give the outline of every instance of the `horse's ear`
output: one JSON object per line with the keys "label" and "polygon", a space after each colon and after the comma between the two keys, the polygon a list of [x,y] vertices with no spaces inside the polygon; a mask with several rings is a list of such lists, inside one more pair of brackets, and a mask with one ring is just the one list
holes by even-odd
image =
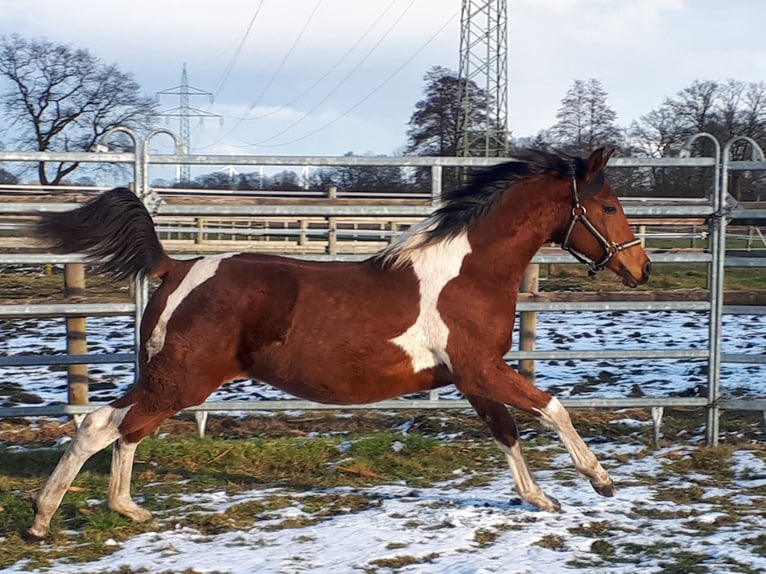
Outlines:
{"label": "horse's ear", "polygon": [[585,179],[584,184],[581,189],[583,197],[588,197],[593,195],[599,191],[605,182],[603,169],[604,169],[615,150],[602,147],[593,151],[586,161]]}
{"label": "horse's ear", "polygon": [[605,167],[615,151],[615,148],[609,149],[602,147],[593,151],[587,160],[586,177],[585,176],[586,181],[590,181],[592,177]]}

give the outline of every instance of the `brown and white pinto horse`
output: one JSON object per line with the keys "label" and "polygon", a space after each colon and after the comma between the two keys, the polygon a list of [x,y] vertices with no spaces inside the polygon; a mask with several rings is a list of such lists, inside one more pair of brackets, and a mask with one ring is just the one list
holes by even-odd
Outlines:
{"label": "brown and white pinto horse", "polygon": [[466,396],[505,453],[521,499],[542,510],[559,510],[560,504],[542,491],[530,474],[519,446],[517,428],[506,404],[531,414],[557,431],[576,467],[604,497],[615,494],[612,480],[577,433],[560,401],[536,388],[505,363],[502,356],[510,348],[518,288],[524,271],[539,247],[554,240],[588,264],[593,272],[609,267],[631,288],[647,281],[651,263],[630,228],[615,194],[602,172],[611,154],[599,149],[584,159],[533,151],[519,152],[518,159],[485,170],[464,188],[445,194],[441,208],[390,246],[363,262],[312,262],[261,254],[226,254],[179,261],[168,256],[157,237],[151,217],[139,199],[126,189],[113,189],[74,211],[40,215],[35,232],[58,252],[83,252],[102,261],[102,270],[117,277],[156,276],[163,280],[149,302],[142,322],[138,381],[123,397],[92,412],[83,422],[36,501],[36,513],[29,535],[46,536],[53,513],[87,458],[115,441],[108,497],[108,507],[136,521],[147,521],[152,515],[133,501],[129,492],[136,445],[163,421],[180,410],[203,402],[219,385],[239,377],[261,379],[297,397],[325,403],[361,404],[454,384]]}

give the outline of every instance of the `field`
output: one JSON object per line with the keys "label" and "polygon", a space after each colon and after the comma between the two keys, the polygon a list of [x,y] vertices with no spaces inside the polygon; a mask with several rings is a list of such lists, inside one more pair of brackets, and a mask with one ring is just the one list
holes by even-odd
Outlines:
{"label": "field", "polygon": [[[562,513],[539,512],[517,501],[503,456],[474,415],[458,412],[258,413],[240,417],[211,416],[206,439],[197,439],[193,420],[183,415],[163,424],[157,437],[145,440],[138,452],[133,486],[139,502],[154,512],[155,521],[136,525],[105,508],[110,453],[96,455],[75,482],[54,519],[51,538],[41,543],[22,538],[32,519],[32,499],[53,468],[74,428],[66,419],[0,420],[0,570],[5,572],[144,574],[249,573],[471,573],[569,572],[703,574],[766,572],[766,452],[761,414],[723,413],[721,445],[704,447],[701,411],[677,409],[664,415],[662,441],[655,447],[649,412],[638,409],[615,411],[574,411],[575,426],[613,475],[619,491],[614,499],[599,498],[574,471],[557,438],[526,417],[520,417],[526,454],[542,488],[562,502]],[[0,298],[7,300],[57,299],[61,290],[61,273],[28,270],[0,275]],[[541,290],[609,290],[622,288],[607,273],[588,281],[581,269],[543,268]],[[703,265],[657,265],[650,290],[706,288],[706,273]],[[765,269],[727,270],[727,290],[759,290],[766,284]],[[126,298],[129,289],[88,277],[90,296]],[[601,377],[585,378],[588,393],[619,386]],[[754,391],[746,371],[739,392]],[[27,401],[4,391],[0,380],[0,392],[15,404]],[[676,376],[680,392],[689,387],[689,378]],[[10,390],[29,394],[29,381]],[[734,334],[759,346],[763,342]]]}
{"label": "field", "polygon": [[159,437],[146,440],[139,450],[134,489],[140,501],[155,513],[155,521],[137,526],[104,508],[109,454],[95,456],[74,484],[55,519],[50,541],[29,544],[21,537],[33,514],[30,499],[57,460],[72,424],[58,420],[0,422],[0,567],[4,572],[119,573],[369,572],[577,572],[750,573],[766,571],[766,461],[761,420],[726,414],[723,423],[723,445],[701,447],[700,415],[678,409],[665,418],[663,441],[655,450],[647,412],[632,410],[622,412],[576,411],[575,424],[616,479],[618,497],[601,499],[576,474],[556,438],[522,416],[526,453],[544,489],[562,501],[563,513],[540,512],[514,501],[510,475],[501,456],[476,418],[468,414],[404,413],[290,413],[237,418],[213,417],[206,440],[193,439],[194,423],[183,417],[164,423]]}

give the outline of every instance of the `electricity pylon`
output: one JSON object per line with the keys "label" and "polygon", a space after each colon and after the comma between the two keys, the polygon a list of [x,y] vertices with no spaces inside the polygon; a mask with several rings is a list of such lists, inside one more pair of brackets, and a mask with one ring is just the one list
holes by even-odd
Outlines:
{"label": "electricity pylon", "polygon": [[[458,128],[458,155],[496,157],[508,155],[507,102],[508,89],[507,28],[507,0],[462,0],[459,76],[460,94]],[[486,105],[477,110],[477,99],[481,98],[482,91],[487,98]]]}
{"label": "electricity pylon", "polygon": [[[207,96],[211,103],[214,94],[189,85],[185,62],[184,62],[180,85],[155,93],[158,97],[164,95],[179,95],[179,107],[161,111],[159,115],[167,118],[174,117],[179,118],[179,134],[180,142],[188,154],[190,150],[190,117],[197,117],[202,121],[206,118],[218,118],[222,121],[222,116],[199,109],[190,107],[190,96]],[[179,179],[184,182],[190,180],[190,165],[180,165]]]}

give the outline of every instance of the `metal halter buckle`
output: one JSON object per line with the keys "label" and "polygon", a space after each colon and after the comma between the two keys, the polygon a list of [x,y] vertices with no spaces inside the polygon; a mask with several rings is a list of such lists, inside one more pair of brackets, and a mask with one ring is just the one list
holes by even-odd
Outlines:
{"label": "metal halter buckle", "polygon": [[[624,250],[640,244],[640,238],[618,244],[605,238],[592,223],[588,218],[586,208],[581,205],[577,188],[576,179],[573,175],[571,182],[573,205],[571,212],[572,218],[560,248],[568,251],[580,262],[590,267],[587,275],[591,276],[603,270],[616,254]],[[576,250],[570,244],[571,238],[574,228],[579,220],[585,227],[597,240],[601,245],[605,253],[604,258],[597,262],[583,253]]]}

